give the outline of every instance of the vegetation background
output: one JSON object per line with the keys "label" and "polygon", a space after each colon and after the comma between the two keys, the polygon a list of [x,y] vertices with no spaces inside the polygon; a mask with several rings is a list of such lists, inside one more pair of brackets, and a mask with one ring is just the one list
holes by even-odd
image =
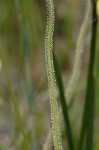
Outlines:
{"label": "vegetation background", "polygon": [[[21,115],[23,120],[27,138],[30,140],[31,150],[41,150],[46,140],[47,134],[50,128],[50,114],[48,93],[48,89],[46,73],[45,64],[45,54],[44,49],[46,22],[47,15],[46,12],[46,1],[38,0],[0,0],[0,47],[3,52],[11,79],[14,91],[17,98]],[[60,65],[63,82],[65,91],[72,72],[75,56],[75,52],[76,42],[82,22],[84,17],[86,4],[86,0],[75,0],[75,2],[71,0],[55,0],[55,17],[54,46],[54,51],[56,55]],[[25,147],[25,142],[20,132],[20,124],[18,119],[16,116],[14,107],[12,102],[12,98],[9,87],[2,64],[0,59],[0,140],[14,150],[23,150]],[[85,95],[87,75],[88,64],[89,60],[89,52],[91,33],[91,28],[89,27],[85,36],[85,40],[84,51],[82,59],[81,74],[80,80],[72,99],[73,102],[70,108],[69,112],[69,116],[71,121],[71,125],[73,130],[73,135],[76,143],[78,138],[81,122],[81,118],[83,110]],[[97,36],[97,44],[95,62],[95,68],[94,72],[95,78],[96,101],[95,108],[94,137],[94,148],[97,150],[99,149],[99,41],[99,27],[98,25]],[[63,129],[63,140],[64,148],[67,148],[66,138],[64,130],[64,124],[62,121]]]}

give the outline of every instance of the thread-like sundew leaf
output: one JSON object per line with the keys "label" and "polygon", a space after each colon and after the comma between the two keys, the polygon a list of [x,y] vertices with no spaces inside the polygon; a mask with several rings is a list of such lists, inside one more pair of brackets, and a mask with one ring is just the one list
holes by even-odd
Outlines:
{"label": "thread-like sundew leaf", "polygon": [[[80,74],[81,60],[82,54],[83,48],[82,50],[84,43],[84,38],[86,30],[88,26],[90,16],[91,12],[91,4],[90,0],[87,1],[87,6],[85,15],[84,22],[82,24],[79,34],[76,47],[76,53],[74,66],[72,76],[71,74],[71,78],[67,87],[66,92],[66,101],[70,102],[69,101],[71,98],[76,87],[77,87],[78,79]],[[50,141],[51,143],[51,139],[50,137]]]}
{"label": "thread-like sundew leaf", "polygon": [[55,18],[54,13],[54,7],[53,0],[46,0],[47,8],[47,14],[48,14],[46,30],[45,41],[45,57],[47,73],[48,81],[49,92],[50,100],[51,114],[52,130],[53,134],[54,146],[55,150],[62,150],[62,144],[61,140],[60,125],[59,116],[58,105],[56,97],[56,85],[54,69],[53,64],[53,52],[52,54],[53,46],[53,39],[54,23]]}

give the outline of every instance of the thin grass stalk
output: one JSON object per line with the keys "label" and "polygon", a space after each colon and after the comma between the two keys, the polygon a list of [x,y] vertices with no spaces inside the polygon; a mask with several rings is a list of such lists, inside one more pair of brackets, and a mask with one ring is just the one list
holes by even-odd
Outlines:
{"label": "thin grass stalk", "polygon": [[[94,76],[94,68],[95,58],[96,46],[97,30],[97,18],[98,20],[96,9],[96,0],[91,0],[92,4],[92,15],[93,13],[92,22],[92,35],[91,42],[90,55],[91,53],[90,57],[89,72],[90,76],[89,74],[90,78],[88,83],[90,86],[89,85],[90,90],[89,97],[90,101],[89,106],[89,112],[88,119],[89,117],[88,121],[89,119],[87,126],[87,132],[86,141],[86,145],[85,150],[93,150],[93,146],[94,134],[94,121],[95,105],[95,88],[94,83],[95,85]],[[91,82],[91,86],[90,84]]]}
{"label": "thin grass stalk", "polygon": [[60,97],[62,108],[64,119],[66,131],[67,138],[69,147],[69,150],[74,150],[74,144],[73,137],[72,133],[71,126],[68,113],[68,107],[66,103],[64,92],[63,84],[61,74],[59,65],[56,57],[54,53],[53,62],[54,60],[54,64],[56,79],[60,95]]}
{"label": "thin grass stalk", "polygon": [[95,89],[94,82],[94,78],[92,78],[90,88],[90,95],[89,99],[90,99],[89,105],[88,116],[88,121],[87,125],[86,138],[85,146],[85,150],[93,150],[93,143],[94,129],[94,118],[95,104]]}
{"label": "thin grass stalk", "polygon": [[93,132],[94,124],[94,111],[95,101],[95,97],[94,80],[94,64],[95,60],[96,44],[97,27],[97,21],[96,6],[96,2],[95,0],[91,0],[92,4],[92,15],[93,13],[92,22],[92,31],[91,42],[90,55],[88,71],[87,85],[86,94],[85,104],[83,116],[82,122],[82,126],[81,128],[79,144],[78,149],[81,150],[83,149],[84,139],[85,133],[86,131],[86,138],[85,149],[88,150],[92,150],[93,148],[93,134],[94,130]]}

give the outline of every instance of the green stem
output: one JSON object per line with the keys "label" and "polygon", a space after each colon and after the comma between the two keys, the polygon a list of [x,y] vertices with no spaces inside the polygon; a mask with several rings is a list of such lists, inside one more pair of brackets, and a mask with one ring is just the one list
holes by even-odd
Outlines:
{"label": "green stem", "polygon": [[86,129],[87,130],[86,137],[86,150],[92,150],[93,146],[92,147],[93,139],[93,131],[94,115],[94,111],[95,99],[94,78],[93,71],[94,73],[94,68],[95,56],[96,46],[96,42],[97,26],[97,22],[96,5],[96,1],[94,0],[92,0],[92,11],[93,15],[92,20],[92,34],[91,41],[90,56],[88,72],[87,85],[86,95],[84,111],[83,116],[82,122],[82,126],[80,134],[79,146],[78,146],[79,148],[77,149],[82,150],[83,148],[83,144],[85,133]]}
{"label": "green stem", "polygon": [[70,150],[74,150],[74,146],[72,133],[71,128],[69,117],[68,113],[68,109],[65,98],[63,85],[62,80],[61,73],[60,72],[60,68],[56,57],[54,53],[53,58],[54,66],[55,70],[55,74],[59,90],[61,102],[63,114],[65,123],[66,131],[67,138],[69,147]]}
{"label": "green stem", "polygon": [[89,102],[89,108],[88,119],[89,117],[88,122],[87,130],[86,143],[86,150],[93,150],[93,143],[94,127],[94,118],[95,106],[94,108],[95,104],[95,94],[94,79],[94,74],[93,76],[94,68],[95,57],[96,45],[97,29],[97,20],[96,5],[96,0],[91,0],[92,2],[92,11],[93,15],[92,20],[92,32],[91,45],[90,54],[91,54],[90,58],[89,71],[89,75],[90,73],[89,78],[90,76],[89,83],[88,81],[90,91],[89,94],[90,101]]}

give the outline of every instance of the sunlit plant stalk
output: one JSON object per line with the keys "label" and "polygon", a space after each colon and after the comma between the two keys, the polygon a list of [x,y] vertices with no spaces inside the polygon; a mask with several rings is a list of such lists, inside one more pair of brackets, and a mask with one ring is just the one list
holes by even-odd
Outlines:
{"label": "sunlit plant stalk", "polygon": [[73,71],[71,75],[71,77],[66,90],[66,98],[68,102],[69,102],[72,97],[75,90],[77,86],[79,80],[80,72],[82,61],[82,55],[83,51],[84,41],[86,30],[88,27],[89,20],[91,15],[91,4],[90,0],[87,0],[86,6],[86,10],[85,17],[80,29],[79,35],[77,40],[76,49],[75,59]]}
{"label": "sunlit plant stalk", "polygon": [[54,70],[53,63],[53,52],[52,54],[53,46],[53,39],[54,23],[55,18],[54,13],[54,5],[53,0],[46,0],[47,8],[47,15],[48,13],[47,20],[46,32],[45,39],[45,57],[47,73],[48,81],[49,92],[50,100],[51,114],[52,130],[53,134],[54,146],[55,150],[61,150],[63,149],[62,146],[61,138],[60,127],[59,114],[58,109],[58,105],[56,97],[56,83]]}
{"label": "sunlit plant stalk", "polygon": [[96,5],[96,9],[97,15],[99,18],[99,0],[97,0]]}

